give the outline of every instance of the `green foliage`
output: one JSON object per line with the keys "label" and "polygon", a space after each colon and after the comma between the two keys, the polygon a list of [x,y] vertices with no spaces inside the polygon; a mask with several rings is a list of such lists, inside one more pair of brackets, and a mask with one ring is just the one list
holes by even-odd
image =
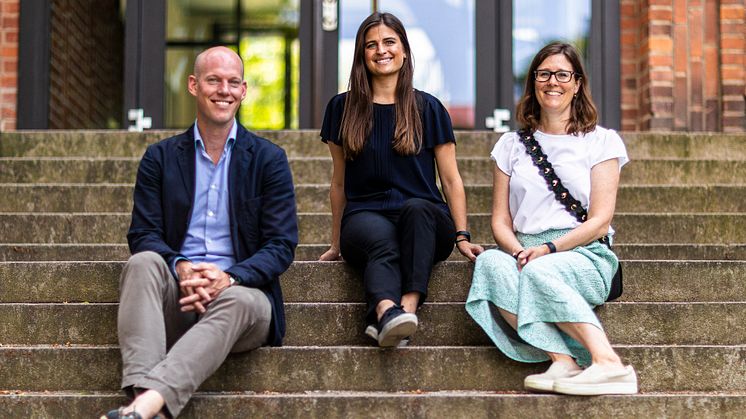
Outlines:
{"label": "green foliage", "polygon": [[[250,129],[277,129],[290,128],[285,126],[285,106],[286,90],[285,71],[285,56],[286,40],[283,36],[275,35],[256,35],[243,38],[240,43],[240,54],[244,60],[244,75],[248,85],[247,94],[240,109],[239,119]],[[297,95],[287,95],[292,99],[291,109],[297,107]],[[291,65],[296,66],[297,60],[291,60]]]}

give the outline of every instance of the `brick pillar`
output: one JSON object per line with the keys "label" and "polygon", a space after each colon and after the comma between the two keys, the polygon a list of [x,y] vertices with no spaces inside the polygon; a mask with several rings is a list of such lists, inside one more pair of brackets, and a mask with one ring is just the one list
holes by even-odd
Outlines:
{"label": "brick pillar", "polygon": [[641,23],[640,0],[620,0],[620,37],[621,49],[620,70],[622,87],[621,88],[621,129],[627,131],[641,131],[640,121],[642,112],[641,107],[641,98],[639,94],[642,90],[640,85],[642,81],[643,61],[641,57],[643,31],[640,30]]}
{"label": "brick pillar", "polygon": [[745,104],[746,90],[746,0],[721,0],[719,12],[720,28],[720,76],[722,80],[722,130],[728,132],[742,132],[746,130],[746,108]]}
{"label": "brick pillar", "polygon": [[14,130],[16,125],[17,87],[19,13],[19,0],[0,0],[0,132]]}
{"label": "brick pillar", "polygon": [[746,41],[745,0],[621,0],[622,102],[622,129],[640,131],[653,130],[700,131],[744,131],[746,124],[744,113],[744,97],[746,82]]}

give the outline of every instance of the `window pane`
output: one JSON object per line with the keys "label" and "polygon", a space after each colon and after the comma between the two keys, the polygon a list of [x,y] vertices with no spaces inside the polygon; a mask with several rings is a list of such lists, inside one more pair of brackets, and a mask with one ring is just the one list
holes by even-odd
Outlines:
{"label": "window pane", "polygon": [[[474,26],[474,0],[379,0],[378,4],[381,11],[393,13],[402,21],[407,31],[415,63],[414,85],[418,89],[428,92],[441,100],[448,110],[455,128],[472,128],[474,124],[475,82],[474,59],[475,55]],[[356,31],[359,25],[370,13],[371,2],[367,0],[342,1],[341,12],[339,86],[341,92],[347,89]]]}
{"label": "window pane", "polygon": [[164,117],[164,126],[167,128],[177,128],[182,129],[192,124],[196,117],[196,109],[194,99],[187,90],[187,80],[189,75],[193,73],[193,64],[196,57],[203,48],[176,48],[172,47],[166,49],[166,73],[164,83],[164,104],[165,108]]}
{"label": "window pane", "polygon": [[239,119],[248,129],[274,129],[293,128],[298,126],[299,45],[298,37],[299,27],[299,0],[241,0],[241,31],[240,54],[244,61],[248,92],[239,112]]}
{"label": "window pane", "polygon": [[241,0],[241,15],[243,28],[261,29],[265,28],[278,29],[282,28],[297,31],[299,22],[299,0]]}
{"label": "window pane", "polygon": [[240,49],[245,68],[244,72],[248,87],[247,94],[239,111],[240,119],[249,129],[281,129],[285,127],[285,114],[284,110],[285,90],[285,39],[281,36],[263,35],[254,35],[242,38]]}
{"label": "window pane", "polygon": [[[522,0],[513,2],[513,55],[514,93],[516,103],[523,92],[528,68],[532,59],[543,46],[552,41],[559,40],[573,44],[579,51],[585,60],[587,60],[587,49],[591,15],[591,0]],[[587,61],[583,64],[587,67]]]}
{"label": "window pane", "polygon": [[236,19],[236,0],[167,0],[167,19],[166,39],[171,42],[178,41],[184,41],[189,42],[218,40],[224,43],[235,43],[237,38],[235,27]]}
{"label": "window pane", "polygon": [[187,76],[192,73],[194,59],[200,51],[217,44],[223,44],[237,51],[244,62],[244,75],[248,85],[247,95],[237,115],[240,122],[251,129],[271,129],[298,128],[299,45],[298,39],[299,19],[299,0],[167,0],[167,24],[165,116],[164,126],[168,128],[181,128],[192,123],[195,117],[194,100],[186,89]]}
{"label": "window pane", "polygon": [[338,57],[338,92],[343,92],[348,90],[349,77],[350,73],[354,50],[354,45],[357,29],[364,19],[372,13],[371,0],[346,0],[339,2],[339,34]]}

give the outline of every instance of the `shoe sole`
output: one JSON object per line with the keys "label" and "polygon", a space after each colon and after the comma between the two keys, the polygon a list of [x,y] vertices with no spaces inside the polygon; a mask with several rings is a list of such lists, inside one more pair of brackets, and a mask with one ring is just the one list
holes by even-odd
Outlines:
{"label": "shoe sole", "polygon": [[[365,330],[365,335],[374,340],[377,342],[378,340],[378,333],[377,328],[373,325],[368,325]],[[407,337],[403,338],[397,346],[398,348],[407,347],[409,344],[410,339],[408,335]]]}
{"label": "shoe sole", "polygon": [[410,313],[406,313],[400,315],[389,322],[378,335],[378,342],[380,347],[396,347],[405,338],[413,334],[417,330],[418,323],[416,315]]}
{"label": "shoe sole", "polygon": [[638,394],[638,388],[637,383],[614,383],[592,384],[567,384],[555,383],[553,387],[554,392],[563,394],[572,395],[590,396],[597,395],[631,394]]}
{"label": "shoe sole", "polygon": [[378,332],[375,326],[373,325],[368,325],[365,330],[365,335],[376,341],[378,340]]}
{"label": "shoe sole", "polygon": [[544,380],[524,379],[524,387],[526,390],[538,392],[553,392],[554,380]]}

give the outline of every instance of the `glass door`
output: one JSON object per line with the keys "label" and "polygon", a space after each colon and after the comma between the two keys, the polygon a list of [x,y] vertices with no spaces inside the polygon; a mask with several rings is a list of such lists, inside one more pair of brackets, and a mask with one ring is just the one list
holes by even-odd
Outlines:
{"label": "glass door", "polygon": [[[377,4],[379,11],[392,13],[400,19],[406,28],[414,58],[414,87],[436,96],[449,111],[455,129],[474,128],[475,84],[475,32],[474,28],[475,10],[475,0],[377,0]],[[354,40],[358,26],[373,10],[373,2],[366,0],[346,0],[340,2],[340,19],[338,87],[340,92],[347,90],[354,46]]]}
{"label": "glass door", "polygon": [[583,56],[592,94],[599,111],[599,122],[606,127],[619,129],[621,122],[620,89],[619,2],[599,0],[531,0],[509,1],[477,1],[476,22],[477,63],[476,106],[475,129],[486,129],[504,130],[517,128],[514,115],[516,103],[523,91],[526,78],[526,72],[532,58],[545,45],[551,41],[558,40],[574,44]]}
{"label": "glass door", "polygon": [[591,10],[591,0],[521,0],[513,2],[513,56],[512,65],[514,80],[514,98],[516,104],[523,92],[526,79],[526,73],[535,54],[545,45],[552,41],[561,41],[569,43],[575,46],[585,60],[584,65],[588,71],[588,44],[590,32]]}
{"label": "glass door", "polygon": [[299,12],[299,0],[266,0],[261,2],[246,0],[166,0],[166,43],[164,85],[164,128],[182,128],[191,124],[195,117],[194,101],[186,88],[187,77],[193,72],[193,62],[199,52],[213,45],[226,45],[235,50],[241,57],[244,63],[244,75],[248,85],[248,91],[238,114],[239,121],[249,129],[273,129],[298,128],[298,116],[299,44],[298,40]]}

